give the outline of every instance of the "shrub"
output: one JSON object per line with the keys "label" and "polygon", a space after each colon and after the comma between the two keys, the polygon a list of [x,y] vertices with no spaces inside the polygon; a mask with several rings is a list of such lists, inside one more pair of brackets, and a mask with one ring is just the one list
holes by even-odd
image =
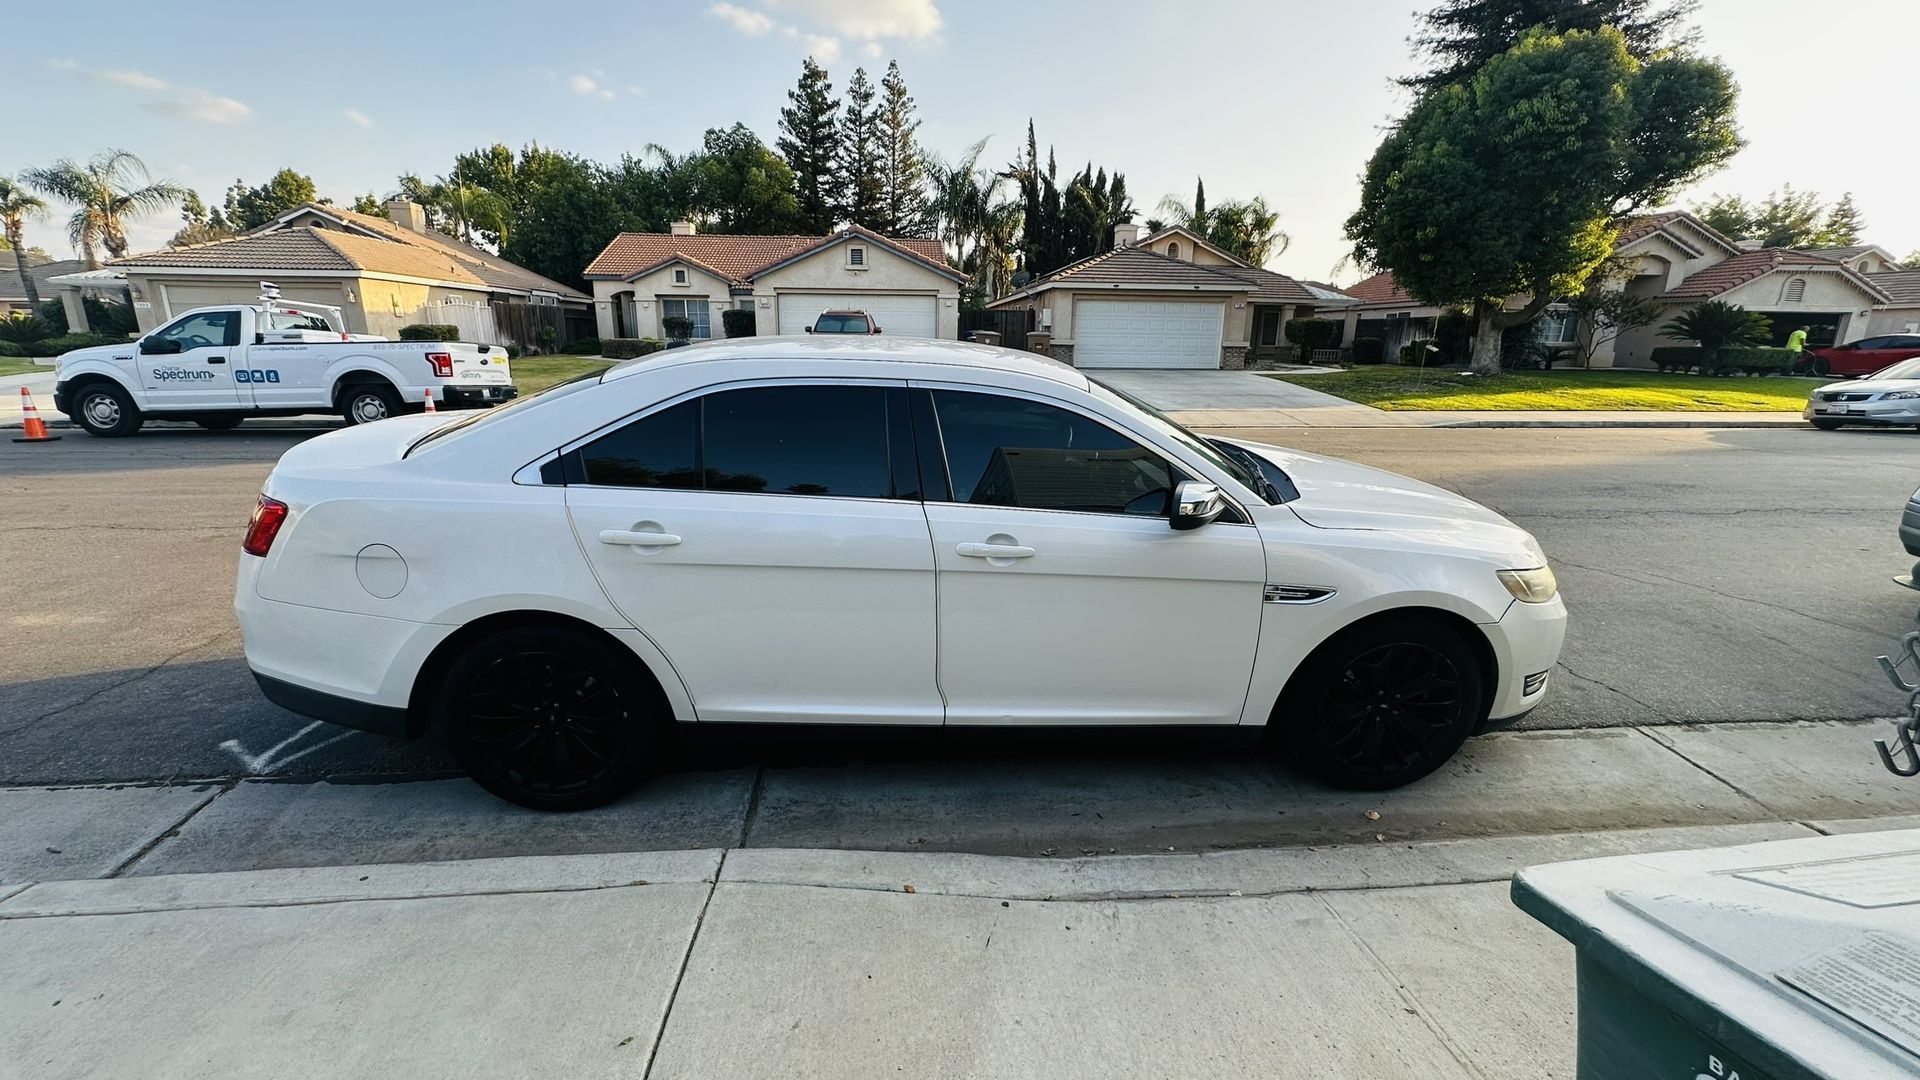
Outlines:
{"label": "shrub", "polygon": [[516,359],[523,355],[524,351],[520,346],[513,344],[508,344],[505,348],[509,359]]}
{"label": "shrub", "polygon": [[1722,367],[1711,355],[1726,347],[1754,344],[1769,339],[1771,332],[1771,321],[1769,317],[1723,301],[1709,300],[1683,311],[1668,322],[1662,329],[1668,337],[1695,342],[1705,350],[1710,364],[1717,370]]}
{"label": "shrub", "polygon": [[1737,370],[1751,376],[1783,374],[1789,371],[1798,355],[1787,349],[1762,346],[1736,346],[1719,349],[1719,365],[1722,370]]}
{"label": "shrub", "polygon": [[602,350],[602,341],[598,338],[581,338],[570,343],[563,351],[571,355],[590,356],[599,355]]}
{"label": "shrub", "polygon": [[1334,320],[1314,317],[1290,319],[1283,328],[1284,336],[1288,342],[1299,347],[1305,357],[1310,358],[1313,350],[1327,350],[1339,348],[1343,330],[1342,323]]}
{"label": "shrub", "polygon": [[422,323],[403,326],[399,331],[399,339],[407,341],[457,341],[459,337],[459,327],[449,324],[432,324]]}
{"label": "shrub", "polygon": [[613,338],[602,340],[601,355],[614,359],[629,359],[647,355],[661,350],[665,344],[658,339],[650,338]]}
{"label": "shrub", "polygon": [[24,311],[16,311],[0,315],[0,342],[24,345],[54,336],[56,332],[55,328],[45,320],[32,313]]}
{"label": "shrub", "polygon": [[126,344],[127,336],[101,333],[81,333],[46,338],[34,343],[26,352],[35,356],[57,356],[71,350],[105,345]]}
{"label": "shrub", "polygon": [[1437,358],[1426,351],[1433,342],[1429,339],[1415,339],[1402,346],[1398,354],[1398,363],[1403,366],[1424,366],[1431,363],[1437,363]]}
{"label": "shrub", "polygon": [[722,312],[722,319],[725,338],[732,338],[756,336],[756,313],[749,309],[727,309]]}
{"label": "shrub", "polygon": [[1670,372],[1685,373],[1701,364],[1705,350],[1692,346],[1659,346],[1651,350],[1649,360],[1658,370],[1664,373]]}
{"label": "shrub", "polygon": [[[137,333],[138,327],[133,310],[129,304],[104,300],[88,293],[82,300],[91,332],[110,335],[119,340]],[[58,299],[48,299],[41,303],[36,313],[53,327],[53,334],[64,335],[71,331],[63,302]]]}
{"label": "shrub", "polygon": [[1352,356],[1355,364],[1382,364],[1385,360],[1384,340],[1376,337],[1356,337],[1352,344]]}
{"label": "shrub", "polygon": [[693,323],[691,319],[684,316],[666,316],[661,320],[663,329],[669,340],[690,340],[693,330]]}
{"label": "shrub", "polygon": [[5,341],[0,341],[0,357],[26,357],[30,350],[20,345]]}

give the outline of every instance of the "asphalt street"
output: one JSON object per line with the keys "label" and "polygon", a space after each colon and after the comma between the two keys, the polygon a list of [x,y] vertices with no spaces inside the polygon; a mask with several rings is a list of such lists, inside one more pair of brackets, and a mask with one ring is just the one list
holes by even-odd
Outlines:
{"label": "asphalt street", "polygon": [[[1560,575],[1571,614],[1569,639],[1550,702],[1523,724],[1538,729],[1886,717],[1901,704],[1872,662],[1912,626],[1918,598],[1888,580],[1910,564],[1894,534],[1900,508],[1920,479],[1920,438],[1909,432],[1778,430],[1237,430],[1232,433],[1359,460],[1434,481],[1495,507],[1538,535]],[[381,781],[446,775],[451,763],[432,739],[408,744],[311,724],[264,701],[248,676],[229,603],[242,526],[273,459],[312,431],[161,430],[113,442],[70,433],[58,444],[0,446],[0,786],[247,777]],[[1247,782],[1247,751],[1173,736],[1088,746],[1071,734],[1035,741],[870,738],[851,744],[745,738],[690,754],[676,783],[738,783],[743,769],[794,770],[822,789],[910,788],[937,774],[958,797],[975,777],[1061,785],[1172,771],[1191,789],[1233,790]]]}

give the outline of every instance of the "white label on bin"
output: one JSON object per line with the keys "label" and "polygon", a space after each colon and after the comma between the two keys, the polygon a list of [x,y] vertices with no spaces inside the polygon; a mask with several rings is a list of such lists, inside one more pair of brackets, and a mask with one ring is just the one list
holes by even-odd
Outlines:
{"label": "white label on bin", "polygon": [[1777,975],[1780,980],[1915,1055],[1920,1057],[1920,946],[1909,939],[1891,934],[1868,932],[1844,946],[1816,956]]}
{"label": "white label on bin", "polygon": [[1830,901],[1861,908],[1882,908],[1920,903],[1920,852],[1909,851],[1896,853],[1743,871],[1733,874],[1737,879],[1768,885]]}

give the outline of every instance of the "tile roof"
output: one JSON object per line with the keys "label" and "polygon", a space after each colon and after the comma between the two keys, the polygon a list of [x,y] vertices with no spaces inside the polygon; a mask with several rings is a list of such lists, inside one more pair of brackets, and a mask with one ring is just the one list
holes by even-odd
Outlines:
{"label": "tile roof", "polygon": [[1221,266],[1209,268],[1217,272],[1256,284],[1257,289],[1249,298],[1252,302],[1289,304],[1294,303],[1312,304],[1324,302],[1326,298],[1320,297],[1301,283],[1287,276],[1256,267]]}
{"label": "tile roof", "polygon": [[[81,260],[42,261],[36,259],[29,260],[27,274],[32,279],[41,302],[56,298],[60,287],[50,281],[52,277],[86,270],[86,263]],[[25,293],[16,264],[10,258],[5,265],[0,267],[0,300],[12,302],[25,302]]]}
{"label": "tile roof", "polygon": [[1867,253],[1887,254],[1879,245],[1869,244],[1855,244],[1857,245],[1800,248],[1795,250],[1840,261],[1845,261]]}
{"label": "tile roof", "polygon": [[1696,216],[1686,211],[1662,211],[1629,219],[1621,225],[1615,241],[1615,250],[1657,231],[1666,231],[1672,236],[1670,226],[1683,223],[1729,252],[1741,250],[1737,242],[1714,229]]}
{"label": "tile roof", "polygon": [[514,264],[492,253],[436,231],[416,232],[386,218],[359,213],[330,205],[308,204],[307,208],[330,215],[403,244],[438,250],[454,258],[473,276],[491,287],[520,291],[546,291],[577,299],[587,299],[586,295],[577,290]]}
{"label": "tile roof", "polygon": [[1894,306],[1920,306],[1920,270],[1904,270],[1865,275],[1868,280],[1888,295]]}
{"label": "tile roof", "polygon": [[1399,287],[1392,271],[1383,271],[1340,290],[1364,304],[1414,304],[1418,303],[1409,294]]}
{"label": "tile roof", "polygon": [[[829,242],[838,236],[791,235],[765,236],[730,234],[698,234],[622,233],[616,236],[585,270],[585,277],[618,279],[629,277],[681,257],[711,269],[731,282],[742,285],[763,268]],[[884,241],[924,261],[943,267],[947,266],[943,244],[936,239],[888,238],[861,229],[860,233]]]}
{"label": "tile roof", "polygon": [[[1782,267],[1803,267],[1825,269],[1845,269],[1837,261],[1819,256],[1785,249],[1758,249],[1735,256],[1696,272],[1658,298],[1662,300],[1704,299],[1717,296]],[[1855,278],[1851,271],[1844,271]]]}
{"label": "tile roof", "polygon": [[1154,252],[1141,247],[1128,246],[1114,249],[1073,263],[1031,283],[1028,289],[1070,281],[1074,283],[1180,287],[1203,286],[1248,288],[1256,283],[1224,273],[1227,268],[1209,268]]}
{"label": "tile roof", "polygon": [[179,269],[239,269],[265,272],[295,270],[363,271],[421,278],[477,287],[486,283],[452,256],[429,247],[392,242],[330,229],[295,227],[129,257],[115,262],[116,266]]}

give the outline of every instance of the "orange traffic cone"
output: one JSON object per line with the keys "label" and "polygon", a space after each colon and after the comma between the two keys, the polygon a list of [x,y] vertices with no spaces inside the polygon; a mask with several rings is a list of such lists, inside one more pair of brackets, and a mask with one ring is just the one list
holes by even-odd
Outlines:
{"label": "orange traffic cone", "polygon": [[39,442],[60,440],[61,436],[49,433],[45,423],[39,416],[29,390],[24,386],[20,388],[24,428],[23,435],[11,440],[15,442]]}
{"label": "orange traffic cone", "polygon": [[424,413],[436,413],[437,409],[434,403],[432,391],[430,387],[425,389],[424,408]]}

